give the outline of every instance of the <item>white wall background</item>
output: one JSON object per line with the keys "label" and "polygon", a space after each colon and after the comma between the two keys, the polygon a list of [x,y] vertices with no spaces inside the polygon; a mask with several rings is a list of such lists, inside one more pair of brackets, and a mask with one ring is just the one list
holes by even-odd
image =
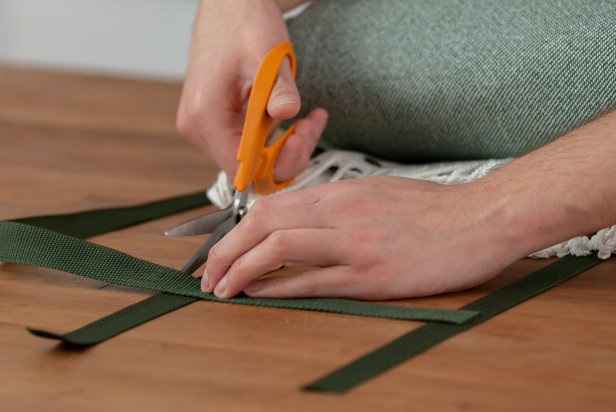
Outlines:
{"label": "white wall background", "polygon": [[0,0],[0,63],[61,68],[76,70],[160,78],[182,78],[185,68],[192,24],[198,0]]}

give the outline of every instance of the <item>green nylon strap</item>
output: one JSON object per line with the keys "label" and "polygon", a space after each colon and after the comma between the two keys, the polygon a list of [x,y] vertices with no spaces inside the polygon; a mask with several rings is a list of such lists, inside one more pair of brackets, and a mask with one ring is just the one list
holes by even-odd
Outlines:
{"label": "green nylon strap", "polygon": [[[278,307],[290,307],[286,304],[301,303],[296,309],[310,309],[362,315],[377,316],[372,311],[377,307],[382,316],[403,319],[435,319],[452,324],[432,322],[409,333],[308,385],[303,389],[333,392],[343,392],[399,363],[532,297],[603,261],[594,256],[581,258],[568,256],[529,275],[458,310],[401,307],[397,306],[335,299],[299,299],[289,300],[257,299],[245,297],[221,300],[200,291],[197,280],[173,269],[151,263],[109,248],[89,243],[67,235],[83,237],[92,236],[189,209],[209,204],[202,192],[129,207],[96,210],[70,214],[27,218],[11,222],[0,221],[0,261],[33,264],[63,270],[101,280],[131,286],[150,288],[170,288],[174,293],[159,293],[74,331],[61,335],[38,329],[29,329],[33,334],[77,345],[88,345],[100,342],[147,321],[200,299]],[[330,308],[316,307],[311,309],[309,302],[315,301],[334,303]],[[406,311],[413,317],[399,316],[399,310]]]}
{"label": "green nylon strap", "polygon": [[83,327],[62,335],[40,329],[31,328],[27,328],[29,332],[40,337],[59,340],[64,344],[75,346],[88,346],[99,343],[141,324],[198,300],[199,299],[195,298],[165,293],[158,293],[146,299],[129,306],[91,323]]}
{"label": "green nylon strap", "polygon": [[158,218],[170,215],[202,206],[211,205],[203,190],[195,193],[177,196],[133,206],[99,209],[74,213],[31,217],[13,220],[15,221],[29,224],[80,238],[87,238]]}
{"label": "green nylon strap", "polygon": [[[30,224],[79,237],[92,236],[193,208],[210,204],[203,191],[193,193],[142,204],[135,206],[101,209],[68,214],[42,216],[19,219],[18,222]],[[179,296],[166,294],[166,296],[153,296],[67,334],[60,335],[37,329],[30,329],[31,332],[39,336],[60,339],[65,343],[76,345],[89,345],[98,343],[150,320],[197,300],[195,297]],[[423,308],[408,308],[403,316],[418,320],[456,321],[460,322],[470,319],[475,313],[457,313],[452,311],[453,317],[446,310]],[[381,305],[382,316],[398,318],[401,311],[394,307]],[[348,313],[354,307],[347,307],[337,310],[342,313]],[[261,304],[254,302],[243,301],[240,303]],[[269,306],[273,306],[270,300],[264,300]],[[326,310],[318,307],[313,310]],[[355,314],[361,315],[361,311]]]}
{"label": "green nylon strap", "polygon": [[[94,236],[198,207],[205,206],[211,204],[204,190],[197,192],[163,199],[134,206],[99,209],[74,213],[23,218],[15,221],[45,228],[77,237],[84,238]],[[81,345],[91,345],[102,341],[147,321],[193,302],[198,299],[182,296],[160,293],[89,324],[65,335],[58,335],[43,330],[28,328],[31,333],[43,337],[59,339],[68,344]]]}
{"label": "green nylon strap", "polygon": [[[40,216],[17,219],[16,221],[52,230],[77,237],[84,238],[94,236],[195,208],[211,204],[204,190],[197,192],[163,199],[133,206],[99,209],[74,213]],[[193,302],[198,299],[182,296],[160,293],[98,320],[65,335],[59,335],[38,329],[28,329],[31,333],[43,337],[59,339],[68,344],[79,345],[90,345],[100,342],[157,317]]]}
{"label": "green nylon strap", "polygon": [[[296,309],[323,311],[354,315],[409,320],[424,320],[459,323],[470,321],[478,312],[447,309],[414,307],[341,299],[268,299],[243,296],[225,299],[219,299],[212,294],[201,292],[199,280],[178,270],[146,261],[107,247],[95,244],[70,236],[23,223],[2,221],[0,225],[0,261],[34,265],[63,271],[101,281],[121,285],[149,289],[181,296],[218,302]],[[135,326],[146,320],[142,316],[135,320]],[[131,313],[148,313],[142,309]],[[154,318],[161,313],[152,313]]]}
{"label": "green nylon strap", "polygon": [[504,311],[525,301],[549,289],[602,262],[600,258],[593,255],[585,257],[566,256],[550,264],[515,282],[466,305],[461,309],[477,311],[482,315],[467,323],[458,325],[452,325],[429,323],[410,332],[304,387],[308,390],[332,392],[343,392],[360,383],[375,376],[392,367],[436,345],[441,342],[477,325]]}

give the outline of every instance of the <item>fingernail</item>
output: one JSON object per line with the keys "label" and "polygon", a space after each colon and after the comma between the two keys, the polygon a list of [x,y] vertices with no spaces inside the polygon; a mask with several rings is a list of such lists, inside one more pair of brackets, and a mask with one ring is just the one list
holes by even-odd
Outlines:
{"label": "fingernail", "polygon": [[225,292],[227,287],[227,276],[224,276],[219,282],[216,287],[214,292],[217,296],[222,297],[221,294],[222,296]]}
{"label": "fingernail", "polygon": [[203,275],[201,281],[201,290],[204,292],[209,292],[209,279],[207,275],[207,273],[204,269]]}
{"label": "fingernail", "polygon": [[260,281],[256,281],[251,283],[244,289],[245,292],[249,294],[256,293],[262,289],[263,287],[263,283],[265,282]]}

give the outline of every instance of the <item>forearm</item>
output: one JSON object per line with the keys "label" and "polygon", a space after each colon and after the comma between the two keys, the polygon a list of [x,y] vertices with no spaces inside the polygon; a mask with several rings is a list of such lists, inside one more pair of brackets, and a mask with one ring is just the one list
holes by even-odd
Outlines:
{"label": "forearm", "polygon": [[550,144],[520,158],[478,182],[478,186],[491,198],[486,200],[491,205],[493,214],[500,222],[498,229],[512,248],[524,255],[578,235],[587,234],[616,223],[616,110],[574,131]]}

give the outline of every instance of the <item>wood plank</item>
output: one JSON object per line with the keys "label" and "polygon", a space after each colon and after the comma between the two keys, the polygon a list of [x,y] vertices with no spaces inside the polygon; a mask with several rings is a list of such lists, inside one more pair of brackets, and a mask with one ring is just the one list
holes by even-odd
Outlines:
{"label": "wood plank", "polygon": [[[303,411],[352,409],[357,411],[438,410],[615,410],[616,396],[616,261],[611,260],[556,288],[442,344],[432,350],[341,396],[301,392],[298,387],[420,325],[415,322],[362,318],[332,314],[199,302],[132,330],[101,345],[83,351],[66,351],[50,341],[32,337],[23,328],[31,325],[65,332],[148,296],[147,291],[112,286],[55,271],[10,264],[0,265],[0,398],[3,410],[96,411],[121,410],[206,410]],[[0,218],[136,203],[207,187],[215,178],[216,166],[175,135],[172,124],[180,85],[174,84],[0,68],[0,188]],[[181,220],[204,212],[204,208],[96,237],[94,241],[161,264],[179,267],[201,239],[165,239],[161,230]],[[508,267],[501,276],[471,291],[395,303],[457,308],[544,265],[548,262],[526,259]]]}
{"label": "wood plank", "polygon": [[181,91],[181,84],[168,82],[90,76],[73,73],[45,71],[6,66],[1,66],[0,74],[0,120],[24,123],[31,125],[48,125],[78,129],[96,129],[100,130],[145,133],[155,136],[175,134],[175,114]]}

